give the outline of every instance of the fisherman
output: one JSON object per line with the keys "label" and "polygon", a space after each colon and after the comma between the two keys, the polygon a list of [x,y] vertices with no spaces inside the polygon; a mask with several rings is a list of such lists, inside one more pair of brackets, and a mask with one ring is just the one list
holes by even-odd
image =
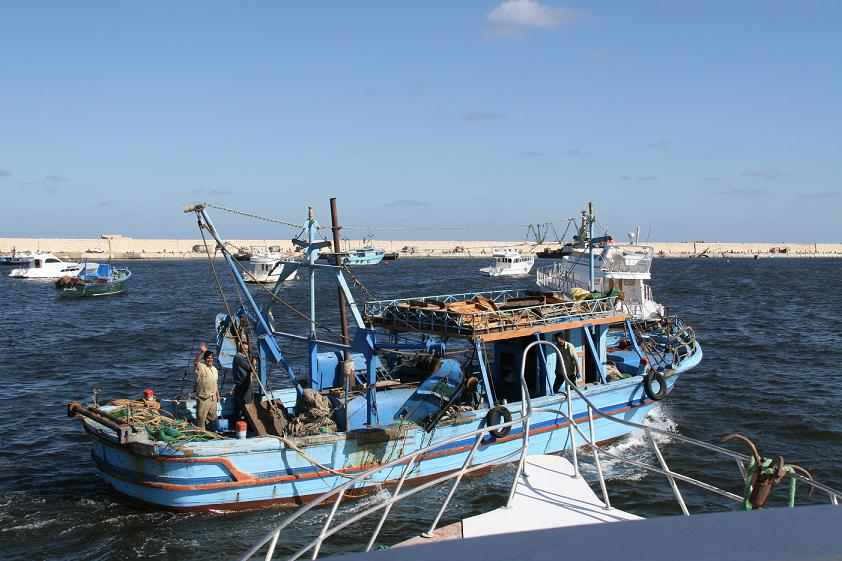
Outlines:
{"label": "fisherman", "polygon": [[197,397],[196,416],[197,426],[204,431],[209,421],[215,429],[218,405],[220,399],[218,385],[218,371],[214,364],[214,353],[208,350],[207,346],[203,341],[199,347],[199,351],[194,360],[196,377],[195,392]]}
{"label": "fisherman", "polygon": [[556,344],[561,352],[561,356],[556,358],[555,377],[553,388],[553,392],[558,393],[565,382],[564,377],[565,372],[570,381],[578,385],[579,375],[579,369],[576,354],[576,347],[571,343],[565,339],[561,333],[555,336]]}
{"label": "fisherman", "polygon": [[254,364],[249,358],[249,346],[247,341],[241,341],[238,347],[238,351],[233,360],[232,369],[232,374],[235,384],[232,392],[235,402],[234,421],[241,419],[244,413],[245,405],[253,402],[253,396],[254,392],[252,388],[253,379],[252,374],[254,368]]}

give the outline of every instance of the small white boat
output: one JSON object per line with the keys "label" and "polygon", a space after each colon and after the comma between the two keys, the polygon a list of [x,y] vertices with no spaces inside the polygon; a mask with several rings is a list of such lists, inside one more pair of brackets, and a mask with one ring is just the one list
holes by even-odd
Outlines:
{"label": "small white boat", "polygon": [[6,255],[0,255],[0,265],[6,266],[21,267],[27,266],[32,259],[32,252],[28,251],[22,252],[18,252],[13,248],[11,253]]}
{"label": "small white boat", "polygon": [[244,271],[244,281],[251,283],[275,283],[282,277],[286,280],[294,280],[297,276],[298,271],[294,260],[285,256],[273,253],[268,253],[260,255],[252,255],[248,261],[242,263]]}
{"label": "small white boat", "polygon": [[493,252],[494,261],[493,265],[480,269],[481,272],[491,277],[502,276],[523,276],[528,275],[534,264],[535,258],[533,255],[522,255],[517,249],[507,249],[500,251]]}
{"label": "small white boat", "polygon": [[[76,276],[83,269],[83,265],[73,262],[66,262],[49,253],[36,253],[31,256],[31,260],[23,267],[12,269],[8,277],[23,278],[32,278],[55,279],[67,276]],[[87,263],[84,267],[88,269],[96,270],[98,263]]]}

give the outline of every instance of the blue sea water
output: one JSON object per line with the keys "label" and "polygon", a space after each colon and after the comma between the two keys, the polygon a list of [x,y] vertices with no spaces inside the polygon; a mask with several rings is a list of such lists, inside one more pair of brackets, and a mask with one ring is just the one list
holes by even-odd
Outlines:
{"label": "blue sea water", "polygon": [[[51,283],[0,278],[0,378],[4,382],[0,397],[0,559],[181,559],[236,558],[290,511],[278,509],[233,513],[174,513],[138,508],[115,496],[98,476],[90,457],[90,446],[77,421],[66,417],[67,402],[90,399],[93,388],[99,388],[101,398],[134,397],[150,386],[163,395],[180,393],[190,388],[190,359],[200,341],[212,338],[214,316],[227,305],[217,294],[207,261],[129,262],[134,275],[127,295],[89,300],[59,300]],[[842,359],[842,293],[836,289],[841,261],[816,259],[714,259],[660,260],[655,262],[653,286],[656,298],[694,327],[706,353],[701,365],[682,377],[674,392],[655,409],[648,422],[688,436],[712,442],[737,430],[756,439],[766,454],[781,454],[813,471],[818,480],[842,488],[842,467],[836,459],[842,451],[842,396],[837,377]],[[360,299],[433,294],[533,285],[530,279],[518,281],[483,278],[477,273],[483,263],[471,259],[408,259],[355,270],[368,292],[354,289]],[[678,514],[665,480],[615,462],[606,462],[613,504],[644,516]],[[688,449],[668,437],[659,442],[672,469],[741,491],[735,465]],[[443,523],[501,505],[513,472],[502,467],[487,477],[469,480],[457,495]],[[435,506],[448,490],[434,488],[419,500],[397,509],[380,541],[387,544],[421,533]],[[324,278],[318,284],[320,324],[336,334],[335,288]],[[353,549],[365,541],[367,524],[326,544],[325,552]],[[644,458],[651,454],[640,435],[632,435],[609,448]],[[327,513],[315,512],[286,538],[285,550],[300,542]],[[693,512],[725,509],[722,501],[688,490],[688,501]],[[299,279],[283,291],[284,300],[306,310],[307,283]],[[284,330],[304,331],[304,319],[277,305],[276,320]],[[286,347],[295,365],[303,368],[303,346]],[[342,507],[344,515],[369,503],[356,502]],[[231,287],[221,262],[216,262],[224,284]],[[228,297],[227,306],[238,306],[237,297]]]}

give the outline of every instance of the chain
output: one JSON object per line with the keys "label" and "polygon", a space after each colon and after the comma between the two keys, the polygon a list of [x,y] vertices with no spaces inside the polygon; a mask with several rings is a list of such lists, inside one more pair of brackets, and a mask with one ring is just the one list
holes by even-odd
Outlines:
{"label": "chain", "polygon": [[366,296],[366,300],[370,301],[375,299],[372,294],[368,289],[362,282],[353,272],[350,267],[346,264],[342,264],[341,267],[342,271],[348,274],[351,279],[353,285],[361,290]]}

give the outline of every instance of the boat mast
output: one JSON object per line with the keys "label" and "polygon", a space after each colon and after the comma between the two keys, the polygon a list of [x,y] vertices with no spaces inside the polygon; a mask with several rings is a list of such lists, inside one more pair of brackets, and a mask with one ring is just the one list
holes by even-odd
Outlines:
{"label": "boat mast", "polygon": [[315,265],[318,258],[318,251],[313,251],[314,235],[318,225],[314,217],[314,212],[312,207],[308,207],[308,217],[306,226],[307,232],[307,241],[308,247],[306,252],[306,256],[309,267],[309,281],[310,311],[309,355],[310,355],[309,368],[310,379],[312,379],[318,368],[317,360],[318,348],[316,330],[316,297],[315,293],[316,275],[316,269]]}
{"label": "boat mast", "polygon": [[274,333],[246,285],[244,280],[239,273],[233,258],[226,248],[226,244],[217,231],[206,211],[206,204],[198,204],[185,208],[184,213],[196,213],[200,229],[207,231],[215,241],[233,275],[236,285],[244,298],[245,303],[252,312],[256,321],[254,325],[255,333],[258,339],[261,352],[260,375],[260,381],[264,388],[268,380],[268,369],[264,356],[268,354],[272,359],[283,367],[291,383],[300,396],[303,392],[303,388],[298,382],[290,365],[274,337]]}
{"label": "boat mast", "polygon": [[589,257],[589,290],[593,293],[595,284],[594,273],[593,237],[593,217],[592,202],[588,202],[587,218]]}
{"label": "boat mast", "polygon": [[[349,398],[354,379],[354,364],[351,350],[345,349],[343,355],[342,376],[345,423],[346,431],[349,424]],[[334,196],[330,201],[331,220],[335,258],[334,263],[341,273],[342,256],[340,254],[340,229],[336,200]],[[351,345],[345,298],[341,285],[337,289],[341,336],[340,344]]]}
{"label": "boat mast", "polygon": [[[330,198],[330,205],[333,239],[333,247],[335,255],[335,264],[338,268],[341,264],[340,233],[341,227],[339,224],[338,212],[336,202],[336,198]],[[341,343],[346,344],[350,344],[349,330],[346,306],[346,302],[341,287],[337,287],[341,335]]]}

